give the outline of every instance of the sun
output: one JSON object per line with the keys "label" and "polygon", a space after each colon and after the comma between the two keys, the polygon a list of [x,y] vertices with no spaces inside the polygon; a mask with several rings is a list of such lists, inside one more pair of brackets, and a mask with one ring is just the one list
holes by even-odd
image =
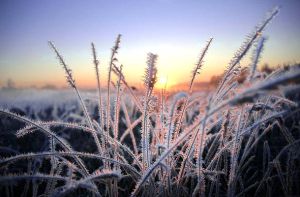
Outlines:
{"label": "sun", "polygon": [[160,76],[156,87],[160,89],[165,88],[168,82],[168,77],[166,76]]}

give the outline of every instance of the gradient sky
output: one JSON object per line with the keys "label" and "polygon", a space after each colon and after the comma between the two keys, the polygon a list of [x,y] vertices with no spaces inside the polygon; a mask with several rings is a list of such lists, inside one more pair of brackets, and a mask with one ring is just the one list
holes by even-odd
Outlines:
{"label": "gradient sky", "polygon": [[[222,73],[233,55],[245,38],[264,17],[266,12],[276,5],[282,5],[281,12],[266,29],[265,34],[268,38],[261,63],[267,63],[271,65],[300,62],[300,0],[274,0],[270,1],[256,0],[251,1],[231,0],[209,0],[205,1],[197,0],[92,0],[0,0],[0,86],[4,84],[9,78],[15,81],[19,87],[32,86],[40,87],[46,84],[54,84],[58,86],[66,86],[63,70],[47,44],[48,39],[54,42],[73,71],[77,84],[81,87],[95,87],[95,76],[91,57],[90,42],[93,41],[96,45],[99,58],[101,62],[101,72],[104,80],[107,74],[108,60],[111,48],[118,33],[123,34],[119,56],[119,61],[124,65],[123,69],[129,83],[141,83],[148,51],[159,54],[158,67],[160,76],[168,76],[170,85],[187,81],[200,53],[206,42],[211,37],[215,37],[209,51],[201,74],[197,81],[208,81],[211,76]],[[249,62],[245,61],[245,66]]]}

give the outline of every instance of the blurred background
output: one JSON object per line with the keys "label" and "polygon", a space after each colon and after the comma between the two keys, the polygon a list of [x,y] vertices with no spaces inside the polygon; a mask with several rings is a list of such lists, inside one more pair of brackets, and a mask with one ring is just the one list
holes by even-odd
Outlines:
{"label": "blurred background", "polygon": [[[138,87],[141,85],[146,62],[147,53],[151,52],[159,54],[158,66],[160,82],[164,84],[167,78],[168,87],[179,86],[190,79],[190,74],[202,49],[210,37],[214,38],[212,45],[207,54],[203,68],[196,82],[208,82],[215,76],[222,74],[227,65],[246,37],[274,6],[281,6],[281,12],[263,34],[268,37],[260,64],[272,67],[285,64],[292,64],[300,61],[300,11],[300,0],[239,1],[227,0],[229,1],[213,0],[206,1],[190,0],[183,1],[177,0],[112,0],[108,1],[100,0],[53,0],[49,1],[33,0],[0,0],[0,88],[40,88],[51,89],[68,87],[64,77],[64,72],[47,44],[49,40],[54,42],[73,72],[78,86],[83,89],[93,89],[97,86],[92,59],[90,42],[95,42],[101,69],[101,80],[105,80],[107,75],[108,62],[113,44],[118,33],[122,34],[121,46],[118,57],[120,63],[122,63],[125,76],[130,84]],[[249,65],[251,53],[247,59],[241,63],[245,66]]]}

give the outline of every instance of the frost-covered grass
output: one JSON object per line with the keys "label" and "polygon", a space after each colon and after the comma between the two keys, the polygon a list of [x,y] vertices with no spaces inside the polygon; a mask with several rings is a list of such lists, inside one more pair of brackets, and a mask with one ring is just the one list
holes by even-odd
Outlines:
{"label": "frost-covered grass", "polygon": [[[193,84],[204,65],[205,56],[214,40],[209,39],[200,55],[196,65],[193,69],[188,91],[166,96],[166,90],[155,91],[157,70],[156,63],[160,59],[157,55],[149,53],[144,77],[145,89],[142,95],[131,89],[122,72],[122,65],[117,61],[121,38],[119,34],[112,49],[108,80],[106,82],[106,91],[100,91],[103,87],[99,70],[100,65],[94,44],[92,44],[92,60],[94,64],[98,89],[96,94],[89,95],[83,94],[79,90],[69,67],[52,42],[48,43],[55,53],[65,72],[67,81],[74,92],[72,99],[68,97],[61,105],[56,103],[49,97],[40,99],[41,102],[37,108],[34,103],[30,103],[29,108],[19,106],[11,110],[1,109],[0,174],[0,191],[7,196],[81,196],[234,196],[299,195],[299,162],[300,158],[299,113],[299,87],[300,65],[279,68],[269,75],[256,69],[265,41],[262,31],[278,12],[277,7],[267,17],[247,38],[230,63],[217,87],[206,95],[201,92],[193,92]],[[239,63],[253,47],[253,55],[252,65],[242,67]],[[113,75],[117,78],[114,82]]]}

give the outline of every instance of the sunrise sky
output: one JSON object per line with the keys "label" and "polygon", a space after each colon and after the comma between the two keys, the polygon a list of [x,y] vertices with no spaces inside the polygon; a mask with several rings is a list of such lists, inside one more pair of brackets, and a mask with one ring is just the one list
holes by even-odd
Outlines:
{"label": "sunrise sky", "polygon": [[[207,40],[211,37],[215,38],[207,54],[202,72],[196,81],[208,81],[212,75],[221,74],[235,52],[244,40],[246,35],[253,30],[255,25],[263,19],[266,12],[276,5],[282,6],[281,12],[267,28],[265,34],[268,38],[261,63],[267,63],[271,65],[300,62],[300,0],[255,0],[251,1],[215,0],[118,0],[48,0],[0,0],[0,86],[4,86],[8,79],[12,79],[18,87],[41,86],[51,84],[61,87],[66,86],[63,70],[47,44],[48,39],[54,42],[60,51],[73,72],[78,85],[82,88],[95,88],[95,76],[92,62],[90,46],[91,40],[95,43],[100,61],[102,79],[105,80],[111,48],[118,33],[122,34],[121,47],[119,53],[119,61],[124,65],[123,71],[130,84],[139,84],[142,80],[148,51],[159,54],[158,61],[159,76],[168,77],[169,86],[188,81],[192,69],[199,55]],[[247,65],[247,60],[243,63]]]}

